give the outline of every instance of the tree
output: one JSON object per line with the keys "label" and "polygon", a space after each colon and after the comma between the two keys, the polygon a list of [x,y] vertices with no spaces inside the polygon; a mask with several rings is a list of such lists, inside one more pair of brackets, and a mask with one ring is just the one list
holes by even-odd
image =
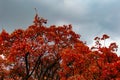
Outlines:
{"label": "tree", "polygon": [[[4,55],[4,59],[0,56],[0,80],[110,80],[114,79],[119,80],[120,78],[120,59],[117,55],[116,52],[118,47],[115,43],[111,43],[110,46],[106,47],[105,42],[105,40],[109,38],[109,36],[105,34],[101,37],[103,38],[98,37],[94,38],[96,45],[91,48],[87,46],[84,42],[80,40],[80,35],[76,34],[72,29],[72,25],[66,25],[60,26],[52,25],[49,27],[44,26],[47,22],[47,20],[41,17],[40,18],[38,14],[36,14],[32,25],[28,26],[28,28],[24,30],[20,29],[14,30],[11,34],[7,33],[4,29],[0,34],[0,55]],[[101,41],[104,41],[104,46],[102,46]]]}
{"label": "tree", "polygon": [[60,70],[59,74],[61,78],[61,80],[119,80],[120,78],[120,66],[119,68],[120,62],[119,64],[120,60],[120,59],[115,52],[118,47],[116,44],[117,43],[111,43],[109,47],[103,46],[102,48],[101,40],[105,40],[105,37],[104,39],[97,37],[93,40],[96,40],[95,44],[97,45],[93,46],[90,50],[89,47],[82,43],[77,44],[74,48],[67,48],[62,51],[61,56]]}
{"label": "tree", "polygon": [[15,80],[19,78],[19,80],[21,79],[24,80],[32,80],[36,79],[41,80],[45,79],[54,80],[52,79],[56,80],[60,79],[60,78],[57,72],[59,71],[60,65],[59,65],[61,57],[60,56],[62,49],[69,47],[73,47],[75,43],[80,42],[81,42],[79,39],[80,36],[73,31],[72,30],[72,26],[70,25],[65,25],[57,27],[54,25],[53,25],[49,27],[44,26],[43,24],[46,23],[46,20],[38,16],[38,14],[37,13],[34,20],[34,24],[30,26],[25,30],[20,29],[16,30],[10,34],[8,34],[4,29],[0,36],[0,41],[2,45],[0,47],[1,54],[5,56],[5,58],[8,63],[9,64],[5,67],[8,68],[10,72],[9,75],[3,75],[5,76],[4,79],[9,78],[9,79],[11,78]]}

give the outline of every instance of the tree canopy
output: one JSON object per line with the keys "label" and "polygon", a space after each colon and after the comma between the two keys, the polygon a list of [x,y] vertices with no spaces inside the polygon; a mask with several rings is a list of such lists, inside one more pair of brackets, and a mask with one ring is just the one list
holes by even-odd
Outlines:
{"label": "tree canopy", "polygon": [[[89,47],[84,41],[80,40],[80,35],[76,33],[72,30],[72,25],[66,25],[60,26],[52,25],[49,27],[44,26],[47,22],[47,20],[41,17],[40,18],[38,14],[36,14],[32,25],[28,26],[28,28],[24,30],[23,29],[19,29],[15,30],[10,34],[4,30],[0,33],[0,55],[2,55],[5,57],[0,56],[0,80],[119,80],[120,78],[120,58],[116,53],[118,47],[116,43],[114,42],[112,43],[108,46],[105,45],[105,41],[110,37],[104,33],[102,37],[95,37],[95,44],[93,47]],[[101,44],[101,41],[104,41],[104,44]]]}

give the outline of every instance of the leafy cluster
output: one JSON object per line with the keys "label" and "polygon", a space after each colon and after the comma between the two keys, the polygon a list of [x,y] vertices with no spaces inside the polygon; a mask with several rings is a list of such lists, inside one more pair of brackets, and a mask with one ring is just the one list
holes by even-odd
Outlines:
{"label": "leafy cluster", "polygon": [[[118,47],[115,43],[111,43],[109,47],[105,47],[105,42],[109,37],[109,36],[105,34],[101,37],[103,38],[98,37],[94,38],[96,45],[91,48],[87,46],[84,42],[80,40],[80,35],[76,34],[72,29],[72,25],[67,25],[59,26],[53,25],[47,28],[44,24],[48,23],[46,22],[48,21],[43,18],[39,17],[38,14],[36,14],[33,22],[34,24],[30,26],[26,29],[24,30],[20,29],[14,30],[11,34],[7,33],[4,29],[0,34],[0,56],[1,54],[0,58],[0,80],[119,80],[120,78],[120,59],[115,52],[116,52]],[[102,47],[101,41],[104,41],[104,45]]]}

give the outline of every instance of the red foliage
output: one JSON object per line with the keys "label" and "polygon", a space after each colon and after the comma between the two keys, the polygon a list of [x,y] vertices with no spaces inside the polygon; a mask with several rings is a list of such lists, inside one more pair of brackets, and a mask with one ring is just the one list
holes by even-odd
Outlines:
{"label": "red foliage", "polygon": [[101,39],[102,40],[108,39],[110,37],[106,34],[104,34]]}
{"label": "red foliage", "polygon": [[[10,34],[8,34],[4,29],[0,34],[0,55],[4,55],[4,59],[0,56],[0,80],[119,80],[120,78],[120,57],[117,56],[116,52],[118,47],[115,43],[111,43],[109,47],[105,47],[105,40],[109,38],[109,36],[105,34],[104,34],[101,39],[100,37],[96,37],[94,40],[96,41],[94,46],[90,49],[87,45],[80,40],[80,35],[76,34],[72,29],[72,25],[65,25],[57,27],[56,25],[53,25],[49,27],[44,27],[46,26],[42,25],[47,23],[47,20],[44,19],[36,14],[33,22],[34,24],[30,26],[25,30],[20,29],[16,30]],[[101,44],[102,39],[104,42],[104,44]]]}

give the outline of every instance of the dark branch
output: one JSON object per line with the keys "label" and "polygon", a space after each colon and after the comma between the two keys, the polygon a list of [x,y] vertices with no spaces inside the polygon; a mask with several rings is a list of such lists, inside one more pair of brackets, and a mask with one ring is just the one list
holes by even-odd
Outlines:
{"label": "dark branch", "polygon": [[25,61],[26,67],[26,71],[27,75],[26,73],[27,77],[29,74],[29,67],[28,58],[29,52],[27,52],[25,56]]}

